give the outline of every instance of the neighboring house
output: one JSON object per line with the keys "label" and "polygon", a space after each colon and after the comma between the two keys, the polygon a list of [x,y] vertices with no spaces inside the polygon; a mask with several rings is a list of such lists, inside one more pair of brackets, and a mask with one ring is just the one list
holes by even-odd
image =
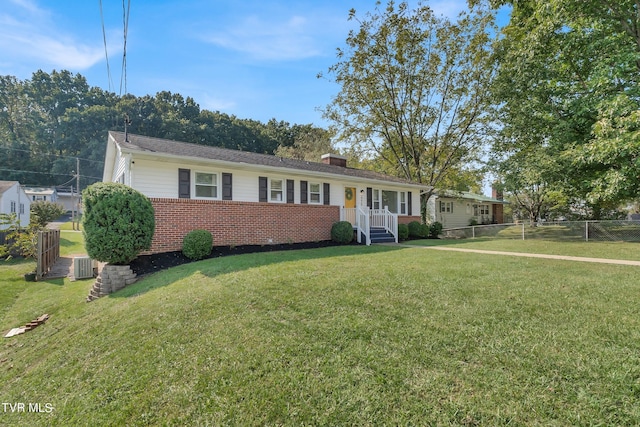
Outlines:
{"label": "neighboring house", "polygon": [[472,220],[478,224],[500,224],[504,222],[504,214],[503,205],[509,203],[502,200],[502,196],[493,189],[493,197],[489,197],[468,192],[444,191],[437,191],[436,194],[429,199],[427,211],[431,221],[437,221],[443,224],[443,228],[453,228],[469,226]]}
{"label": "neighboring house", "polygon": [[56,189],[57,199],[57,203],[61,204],[66,212],[70,212],[77,211],[78,213],[82,213],[82,208],[81,201],[78,194],[73,187],[67,187],[65,188],[60,188]]}
{"label": "neighboring house", "polygon": [[[27,227],[30,222],[30,200],[18,181],[0,181],[0,213],[5,214],[10,214],[14,213],[19,221],[21,227]],[[8,225],[4,225],[0,224],[0,229],[8,228]]]}
{"label": "neighboring house", "polygon": [[274,156],[114,132],[109,132],[103,177],[104,182],[118,182],[128,185],[149,197],[155,209],[156,229],[150,252],[155,253],[181,250],[183,237],[192,229],[208,229],[214,236],[214,245],[255,245],[308,242],[329,240],[331,227],[337,221],[344,219],[361,228],[357,236],[369,236],[370,229],[363,224],[386,226],[393,234],[397,234],[397,224],[419,220],[420,193],[426,190],[426,186],[374,172],[346,167],[346,158],[335,155],[324,155],[321,163],[282,158]]}
{"label": "neighboring house", "polygon": [[55,188],[45,187],[24,187],[24,190],[32,202],[39,201],[45,201],[57,203],[58,201],[58,197],[57,192]]}

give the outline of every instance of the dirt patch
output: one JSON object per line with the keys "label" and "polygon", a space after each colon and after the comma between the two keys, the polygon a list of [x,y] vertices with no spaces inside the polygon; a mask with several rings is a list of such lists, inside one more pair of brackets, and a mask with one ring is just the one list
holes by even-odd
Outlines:
{"label": "dirt patch", "polygon": [[[337,244],[331,241],[323,241],[319,242],[298,243],[290,244],[260,245],[228,246],[220,246],[214,247],[210,256],[204,259],[218,258],[218,257],[251,253],[319,248],[337,246]],[[149,255],[143,255],[138,257],[130,263],[131,269],[139,276],[149,274],[169,268],[192,262],[192,260],[183,255],[181,251],[175,251]]]}

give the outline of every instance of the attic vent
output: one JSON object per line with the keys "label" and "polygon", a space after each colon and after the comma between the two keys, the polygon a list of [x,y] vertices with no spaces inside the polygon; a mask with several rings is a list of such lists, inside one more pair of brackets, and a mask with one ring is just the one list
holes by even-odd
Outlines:
{"label": "attic vent", "polygon": [[330,154],[325,154],[321,156],[322,163],[325,164],[333,165],[342,167],[346,167],[347,165],[347,161],[346,157],[335,154],[328,153]]}

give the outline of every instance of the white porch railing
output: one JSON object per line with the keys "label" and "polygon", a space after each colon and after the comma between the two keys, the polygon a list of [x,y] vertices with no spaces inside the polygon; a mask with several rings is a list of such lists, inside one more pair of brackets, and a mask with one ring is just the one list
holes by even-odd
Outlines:
{"label": "white porch railing", "polygon": [[394,236],[396,243],[398,242],[397,232],[398,226],[398,219],[397,215],[390,212],[386,206],[384,209],[370,210],[371,223],[371,227],[375,227],[384,228],[386,231]]}
{"label": "white porch railing", "polygon": [[398,241],[398,219],[397,215],[390,212],[386,206],[384,209],[371,209],[360,206],[355,208],[341,208],[340,221],[349,221],[354,227],[356,231],[358,243],[362,243],[362,237],[364,237],[366,245],[371,245],[370,234],[370,227],[383,228],[394,237],[396,244]]}

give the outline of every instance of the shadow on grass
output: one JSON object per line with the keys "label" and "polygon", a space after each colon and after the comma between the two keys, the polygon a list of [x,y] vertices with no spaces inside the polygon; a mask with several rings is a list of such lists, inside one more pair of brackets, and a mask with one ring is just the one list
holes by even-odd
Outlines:
{"label": "shadow on grass", "polygon": [[[406,245],[420,247],[440,246],[461,245],[465,244],[496,240],[495,238],[477,238],[473,239],[425,239],[413,240],[401,242],[401,244]],[[507,240],[514,240],[512,239],[504,239]]]}
{"label": "shadow on grass", "polygon": [[63,286],[64,284],[64,278],[54,278],[50,279],[44,278],[39,281],[35,283],[44,283],[59,286]]}
{"label": "shadow on grass", "polygon": [[200,273],[207,277],[212,278],[224,274],[247,270],[254,268],[286,262],[347,256],[354,256],[386,252],[405,249],[399,246],[370,246],[350,245],[348,246],[334,246],[322,248],[289,250],[232,255],[209,259],[185,264],[145,276],[139,281],[119,291],[109,295],[110,298],[128,298],[160,288],[167,286],[196,273]]}

